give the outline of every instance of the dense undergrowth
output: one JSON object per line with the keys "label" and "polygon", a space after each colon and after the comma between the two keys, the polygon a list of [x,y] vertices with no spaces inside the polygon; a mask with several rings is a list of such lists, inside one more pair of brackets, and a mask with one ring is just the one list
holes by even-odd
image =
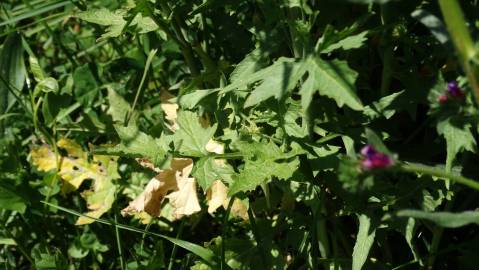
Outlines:
{"label": "dense undergrowth", "polygon": [[479,59],[473,37],[479,28],[478,1],[298,0],[196,0],[164,1],[4,0],[0,2],[0,140],[0,265],[7,269],[477,269],[479,181],[477,148],[479,84]]}

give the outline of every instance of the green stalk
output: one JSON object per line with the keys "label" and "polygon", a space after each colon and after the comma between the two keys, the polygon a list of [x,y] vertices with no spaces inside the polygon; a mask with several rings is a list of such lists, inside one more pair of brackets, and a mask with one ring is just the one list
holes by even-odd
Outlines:
{"label": "green stalk", "polygon": [[[122,249],[120,236],[119,231],[119,230],[118,226],[115,225],[115,236],[117,245],[118,253],[119,256],[121,269],[123,270],[125,269],[124,260]],[[117,217],[118,216],[114,215],[115,224],[118,224],[117,223]]]}
{"label": "green stalk", "polygon": [[452,181],[466,186],[479,191],[479,182],[462,176],[460,175],[444,171],[443,169],[417,164],[408,163],[400,164],[400,168],[404,171],[413,173],[417,173],[424,174],[450,180]]}
{"label": "green stalk", "polygon": [[[174,265],[174,260],[176,256],[177,250],[177,245],[175,244],[173,244],[173,248],[169,259],[168,270],[172,270]],[[185,219],[183,219],[180,224],[176,237],[176,239],[180,239],[183,232],[184,227],[185,223]]]}
{"label": "green stalk", "polygon": [[457,0],[439,0],[439,5],[445,21],[448,30],[452,38],[452,40],[457,50],[461,63],[474,93],[477,105],[479,102],[479,83],[478,78],[479,72],[479,68],[473,64],[473,60],[477,53],[472,39],[467,27],[466,21],[460,6]]}

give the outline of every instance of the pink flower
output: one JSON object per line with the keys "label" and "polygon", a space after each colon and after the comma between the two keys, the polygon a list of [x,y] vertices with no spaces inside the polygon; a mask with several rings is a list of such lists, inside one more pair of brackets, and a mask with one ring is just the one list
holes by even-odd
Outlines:
{"label": "pink flower", "polygon": [[448,99],[448,95],[444,94],[442,96],[441,94],[438,98],[438,102],[442,104],[443,104],[448,101],[449,97]]}
{"label": "pink flower", "polygon": [[458,98],[462,98],[464,97],[464,93],[456,81],[452,81],[447,84],[447,92],[450,96]]}
{"label": "pink flower", "polygon": [[365,170],[380,169],[389,167],[393,165],[394,165],[394,161],[391,157],[386,154],[377,151],[373,146],[368,144],[360,150],[363,157],[361,161],[361,165]]}

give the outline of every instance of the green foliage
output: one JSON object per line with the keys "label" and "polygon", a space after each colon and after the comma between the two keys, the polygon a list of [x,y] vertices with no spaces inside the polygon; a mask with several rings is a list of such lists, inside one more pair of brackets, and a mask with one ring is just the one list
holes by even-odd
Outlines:
{"label": "green foliage", "polygon": [[[477,50],[469,30],[477,31],[477,0],[410,1],[374,0],[311,1],[301,0],[262,1],[110,0],[76,1],[39,0],[33,1],[5,0],[0,2],[0,264],[6,269],[402,269],[446,269],[454,265],[462,269],[475,269],[479,261],[473,251],[477,249],[477,195],[479,174],[476,139],[479,133]],[[459,91],[453,92],[447,82],[458,81]]]}
{"label": "green foliage", "polygon": [[184,155],[191,156],[201,156],[207,154],[206,146],[208,142],[214,135],[217,127],[216,124],[211,127],[203,127],[200,122],[200,119],[195,113],[187,111],[183,111],[178,114],[177,123],[178,121],[179,130],[174,134],[174,139],[175,150]]}

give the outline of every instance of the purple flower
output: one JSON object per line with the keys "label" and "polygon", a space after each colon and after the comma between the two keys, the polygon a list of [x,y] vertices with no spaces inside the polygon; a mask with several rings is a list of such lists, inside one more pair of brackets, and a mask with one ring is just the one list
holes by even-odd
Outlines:
{"label": "purple flower", "polygon": [[464,97],[464,94],[462,90],[459,86],[457,82],[456,81],[452,81],[447,84],[447,93],[451,96],[455,97],[460,98]]}
{"label": "purple flower", "polygon": [[362,164],[363,169],[368,170],[376,169],[380,169],[392,166],[394,164],[394,160],[389,156],[386,154],[377,151],[373,146],[368,144],[361,149],[361,153],[363,157],[361,161],[361,166]]}

